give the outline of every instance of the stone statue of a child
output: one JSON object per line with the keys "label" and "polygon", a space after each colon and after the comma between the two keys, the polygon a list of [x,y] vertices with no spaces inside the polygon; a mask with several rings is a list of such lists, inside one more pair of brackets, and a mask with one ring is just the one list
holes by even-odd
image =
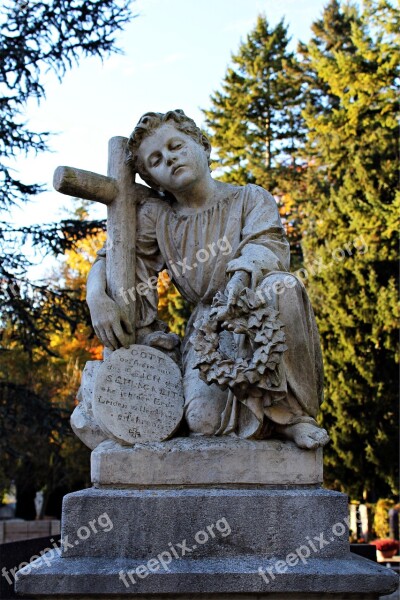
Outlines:
{"label": "stone statue of a child", "polygon": [[[161,270],[166,268],[179,291],[195,308],[188,324],[182,348],[183,375],[185,402],[185,417],[192,435],[235,435],[252,438],[277,436],[292,440],[301,448],[314,448],[324,445],[329,439],[325,430],[320,428],[315,421],[323,393],[323,368],[318,334],[312,309],[303,284],[288,272],[290,261],[289,247],[274,198],[262,188],[252,184],[240,187],[214,180],[209,172],[210,143],[193,121],[179,109],[165,113],[145,113],[129,138],[128,149],[131,166],[154,191],[137,209],[136,260],[136,284],[136,323],[139,341],[170,350],[176,342],[175,337],[160,330],[157,324],[157,299],[156,286],[150,284]],[[231,391],[203,382],[196,367],[196,353],[193,345],[194,323],[199,319],[207,319],[217,292],[225,294],[228,308],[233,305],[244,288],[261,289],[267,302],[279,311],[279,318],[284,325],[287,349],[283,355],[278,384],[265,391],[264,396],[246,404],[246,399],[238,401]],[[95,332],[104,345],[111,350],[127,345],[131,327],[125,314],[106,293],[105,250],[101,250],[89,276],[87,298]],[[127,290],[120,290],[128,302]]]}

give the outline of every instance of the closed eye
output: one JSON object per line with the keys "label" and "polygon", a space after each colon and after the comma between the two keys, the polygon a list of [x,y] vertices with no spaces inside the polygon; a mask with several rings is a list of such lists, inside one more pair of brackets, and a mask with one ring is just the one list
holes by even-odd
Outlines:
{"label": "closed eye", "polygon": [[151,167],[155,167],[159,165],[161,160],[161,158],[160,156],[156,156],[150,160],[149,165]]}

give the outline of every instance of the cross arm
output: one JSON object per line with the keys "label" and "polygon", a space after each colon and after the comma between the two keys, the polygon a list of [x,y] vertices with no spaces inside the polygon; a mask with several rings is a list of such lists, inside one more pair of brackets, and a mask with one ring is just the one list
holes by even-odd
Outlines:
{"label": "cross arm", "polygon": [[108,205],[114,201],[118,194],[118,185],[115,178],[72,167],[60,166],[54,171],[53,186],[58,192],[72,196],[95,201]]}

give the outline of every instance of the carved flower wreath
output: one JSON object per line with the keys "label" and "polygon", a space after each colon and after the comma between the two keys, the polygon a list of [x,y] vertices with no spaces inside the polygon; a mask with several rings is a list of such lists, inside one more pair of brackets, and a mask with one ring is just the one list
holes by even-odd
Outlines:
{"label": "carved flower wreath", "polygon": [[[211,311],[206,318],[197,320],[194,325],[195,331],[192,339],[196,353],[195,368],[200,369],[200,378],[208,384],[216,383],[223,389],[230,388],[239,399],[245,396],[262,397],[266,390],[278,386],[280,382],[278,367],[282,359],[283,352],[287,350],[282,322],[278,318],[279,312],[267,305],[261,294],[245,288],[234,305],[227,309],[227,296],[218,292],[214,298]],[[222,351],[220,344],[220,335],[223,329],[238,334],[244,334],[247,349],[245,358],[238,357],[232,358]]]}

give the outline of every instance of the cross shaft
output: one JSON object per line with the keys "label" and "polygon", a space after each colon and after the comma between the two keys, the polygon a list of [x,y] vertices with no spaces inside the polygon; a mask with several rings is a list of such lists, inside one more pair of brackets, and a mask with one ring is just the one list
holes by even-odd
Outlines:
{"label": "cross shaft", "polygon": [[[142,191],[148,189],[134,182],[134,174],[126,163],[126,148],[127,138],[118,136],[110,139],[108,149],[108,175],[106,176],[75,168],[62,166],[56,169],[53,182],[54,188],[61,193],[102,203],[107,205],[107,247],[106,270],[107,293],[127,314],[134,330],[135,328],[135,301],[125,305],[121,290],[135,289],[135,278],[136,256],[135,246],[136,236],[136,203]],[[135,342],[134,333],[129,340],[131,344]]]}

